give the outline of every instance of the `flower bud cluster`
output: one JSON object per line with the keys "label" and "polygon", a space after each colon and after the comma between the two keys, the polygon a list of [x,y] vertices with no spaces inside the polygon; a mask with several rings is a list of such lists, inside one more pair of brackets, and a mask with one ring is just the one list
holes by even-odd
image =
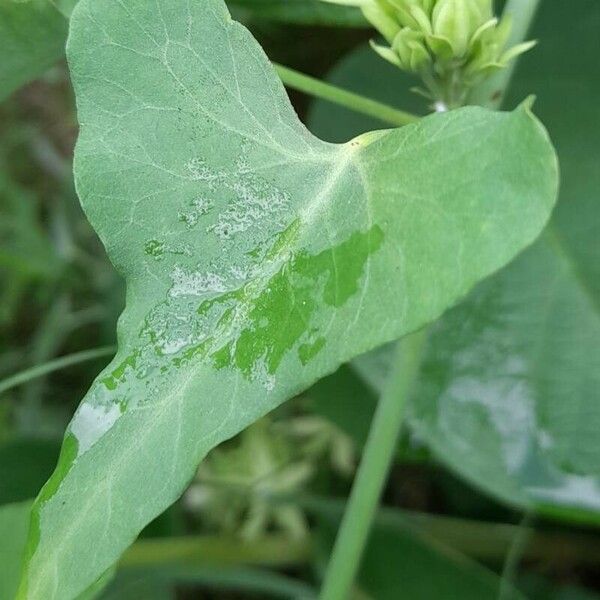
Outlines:
{"label": "flower bud cluster", "polygon": [[373,48],[385,59],[402,69],[420,75],[428,89],[426,95],[434,100],[444,102],[452,107],[464,102],[469,89],[483,80],[495,71],[506,67],[512,60],[532,47],[536,42],[527,42],[511,47],[507,47],[511,26],[510,20],[506,17],[499,21],[493,14],[493,0],[332,0],[336,2],[360,6],[366,18],[385,38],[387,46],[372,42]]}

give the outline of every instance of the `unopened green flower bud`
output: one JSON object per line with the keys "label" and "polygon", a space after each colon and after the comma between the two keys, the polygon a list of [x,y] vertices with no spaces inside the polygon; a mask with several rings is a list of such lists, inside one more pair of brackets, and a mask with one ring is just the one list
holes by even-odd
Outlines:
{"label": "unopened green flower bud", "polygon": [[467,53],[472,36],[480,25],[478,0],[438,0],[432,14],[433,33],[436,39],[447,41],[452,48],[455,57],[462,57]]}
{"label": "unopened green flower bud", "polygon": [[390,47],[383,46],[371,40],[370,43],[371,48],[383,59],[400,68],[403,68],[403,65],[398,56]]}
{"label": "unopened green flower bud", "polygon": [[386,6],[380,2],[373,2],[362,6],[362,12],[365,17],[385,38],[390,44],[401,28],[396,19],[391,15],[389,10],[386,10]]}
{"label": "unopened green flower bud", "polygon": [[435,5],[437,0],[421,0],[420,4],[422,8],[429,17],[433,16],[432,15],[433,9]]}
{"label": "unopened green flower bud", "polygon": [[420,30],[426,33],[431,32],[431,15],[436,0],[376,0],[377,2],[387,4],[392,10],[399,24],[403,27],[409,27],[415,30]]}
{"label": "unopened green flower bud", "polygon": [[510,62],[522,54],[528,51],[532,48],[537,45],[537,40],[527,41],[516,45],[510,48],[501,55],[499,62],[503,68],[504,67],[507,66]]}
{"label": "unopened green flower bud", "polygon": [[431,62],[431,57],[424,42],[424,35],[420,32],[415,31],[408,28],[403,28],[396,36],[391,47],[400,60],[401,66],[404,70],[415,72],[419,72],[422,68]]}
{"label": "unopened green flower bud", "polygon": [[471,0],[471,9],[474,15],[476,15],[476,19],[480,24],[492,19],[494,15],[493,10],[493,0]]}
{"label": "unopened green flower bud", "polygon": [[412,6],[419,6],[419,0],[375,0],[377,4],[392,15],[401,28],[408,27],[415,29],[419,29],[419,23],[415,19],[411,13]]}
{"label": "unopened green flower bud", "polygon": [[423,92],[426,97],[440,102],[449,107],[461,106],[466,101],[470,89],[478,84],[496,70],[503,68],[512,60],[533,46],[534,42],[526,42],[507,49],[511,26],[510,18],[505,17],[500,21],[493,15],[493,0],[324,0],[331,2],[360,7],[368,20],[386,40],[388,45],[371,44],[375,51],[386,60],[406,71],[419,73],[428,89]]}

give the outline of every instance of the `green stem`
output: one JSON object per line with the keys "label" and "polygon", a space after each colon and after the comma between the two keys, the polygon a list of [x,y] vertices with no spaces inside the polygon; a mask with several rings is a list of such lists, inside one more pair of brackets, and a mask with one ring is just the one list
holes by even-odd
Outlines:
{"label": "green stem", "polygon": [[[469,100],[470,104],[476,104],[495,109],[500,109],[518,61],[514,60],[505,68],[500,70],[476,88],[472,93]],[[504,15],[510,16],[512,23],[512,29],[506,47],[508,48],[525,41],[541,0],[507,0]]]}
{"label": "green stem", "polygon": [[380,400],[369,433],[362,458],[329,564],[321,594],[321,600],[345,600],[349,595],[388,474],[394,455],[404,413],[404,408],[414,382],[418,374],[427,332],[422,331],[405,338],[398,346],[395,364]]}
{"label": "green stem", "polygon": [[22,371],[12,376],[0,381],[0,394],[5,392],[24,383],[31,381],[52,372],[63,369],[70,366],[114,354],[117,349],[113,346],[107,346],[98,348],[86,350],[58,358]]}
{"label": "green stem", "polygon": [[529,524],[531,520],[531,513],[527,513],[522,520],[521,524],[518,528],[518,532],[506,553],[502,574],[498,596],[498,600],[512,600],[515,581],[517,577],[519,568],[519,564],[523,558],[529,541],[530,533]]}
{"label": "green stem", "polygon": [[387,105],[337,87],[278,64],[274,63],[275,68],[283,83],[288,87],[318,98],[323,99],[395,126],[402,126],[417,121],[420,117],[410,113],[396,109]]}

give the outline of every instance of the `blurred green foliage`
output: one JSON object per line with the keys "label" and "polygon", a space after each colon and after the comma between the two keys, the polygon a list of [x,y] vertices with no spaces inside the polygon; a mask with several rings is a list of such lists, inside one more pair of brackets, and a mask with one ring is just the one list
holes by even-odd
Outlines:
{"label": "blurred green foliage", "polygon": [[[62,55],[67,28],[65,19],[51,3],[38,2],[6,3],[0,7],[0,43],[4,59],[0,71],[0,203],[0,378],[64,354],[114,343],[115,324],[124,304],[124,289],[78,204],[71,178],[72,149],[76,132],[75,108]],[[217,503],[226,513],[232,509],[227,481],[242,479],[251,492],[237,492],[233,529],[253,526],[262,510],[256,539],[267,547],[272,535],[281,533],[271,517],[282,511],[274,495],[284,493],[284,519],[302,523],[302,535],[317,541],[305,557],[274,572],[239,566],[207,565],[201,556],[172,557],[172,564],[140,570],[124,564],[106,594],[106,598],[174,598],[177,590],[185,590],[189,597],[247,597],[306,597],[317,583],[336,517],[303,507],[302,494],[341,495],[348,493],[349,478],[331,465],[331,431],[340,441],[340,429],[354,440],[357,454],[365,439],[375,402],[377,365],[370,364],[371,381],[358,364],[341,370],[289,405],[276,419],[289,426],[285,433],[251,431],[215,452],[204,465],[188,495],[147,529],[146,535],[158,540],[160,552],[168,556],[171,545],[182,534],[198,538],[224,530],[221,519],[208,519],[202,508]],[[511,101],[535,91],[540,96],[538,106],[561,150],[566,186],[555,220],[572,252],[579,284],[593,300],[600,289],[598,267],[598,117],[596,59],[598,52],[598,6],[590,0],[544,6],[537,35],[542,40],[542,61],[527,57]],[[443,535],[443,543],[424,534],[426,527],[398,531],[388,524],[378,527],[367,552],[356,597],[397,598],[399,588],[410,598],[493,598],[501,588],[506,598],[592,600],[600,586],[597,573],[600,554],[593,530],[584,544],[573,537],[568,513],[561,523],[535,522],[540,531],[550,531],[572,552],[565,560],[534,558],[523,564],[524,577],[512,582],[505,569],[506,547],[488,554],[458,540],[467,523],[458,521]],[[105,362],[99,359],[35,380],[0,397],[0,600],[13,597],[28,524],[29,498],[35,496],[55,464],[62,433],[79,400]],[[278,60],[323,74],[343,50],[369,37],[352,29],[332,36],[329,29],[307,28],[306,24],[364,25],[355,11],[343,12],[313,3],[236,0],[240,14]],[[449,462],[456,472],[473,479],[467,459],[453,458],[447,447],[437,447],[436,460],[419,439],[406,430],[386,495],[388,506],[519,523],[520,515],[482,495],[442,470],[438,462]],[[569,457],[559,459],[572,471],[594,474],[597,452],[598,389],[591,384],[585,365],[598,360],[595,337],[582,356],[562,345],[581,346],[568,330],[535,332],[547,347],[553,346],[552,336],[560,336],[559,366],[578,374],[564,390],[556,381],[549,393],[559,393],[557,422],[573,422],[563,408],[576,396],[579,416],[568,432]],[[334,73],[332,80],[407,109],[423,109],[419,97],[405,93],[414,82],[385,63],[360,72],[358,85],[342,74],[358,55],[350,55]],[[382,125],[346,111],[316,104],[308,122],[328,139],[340,140]],[[321,444],[319,451],[299,452],[298,437],[289,433],[301,419],[316,424],[308,438]],[[266,470],[236,454],[250,444],[261,446],[269,459]],[[467,447],[465,456],[474,456],[489,440],[480,421],[473,430],[483,436],[481,447]],[[579,324],[582,330],[595,330],[598,304],[594,299],[590,320]],[[455,313],[459,329],[472,309],[467,303]],[[564,34],[563,23],[580,32],[578,44]],[[311,47],[299,53],[296,42],[310,35]],[[493,540],[496,531],[492,523],[478,541]],[[477,482],[495,473],[489,463]],[[567,321],[584,313],[570,307]],[[552,319],[565,322],[564,313],[555,310]],[[307,100],[298,98],[297,106],[302,114]],[[434,433],[440,421],[430,412]],[[72,1],[58,6],[67,15]],[[564,289],[575,284],[557,278]],[[39,76],[22,90],[18,87]]]}

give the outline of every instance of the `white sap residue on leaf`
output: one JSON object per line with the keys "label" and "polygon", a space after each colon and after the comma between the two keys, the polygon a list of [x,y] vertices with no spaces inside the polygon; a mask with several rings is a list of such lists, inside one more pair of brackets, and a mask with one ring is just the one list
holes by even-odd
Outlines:
{"label": "white sap residue on leaf", "polygon": [[[513,473],[519,470],[527,459],[531,448],[532,438],[536,429],[535,406],[525,379],[517,377],[500,378],[494,377],[484,380],[477,376],[464,375],[456,378],[439,399],[440,420],[450,422],[459,418],[466,404],[479,405],[485,412],[491,424],[498,433],[501,440],[504,460],[508,470]],[[516,374],[524,371],[526,364],[519,357],[514,356],[507,358],[507,363],[499,368],[499,372]],[[451,425],[449,430],[455,430],[457,426]]]}
{"label": "white sap residue on leaf", "polygon": [[243,233],[254,227],[278,224],[279,228],[285,225],[284,218],[289,208],[290,200],[288,195],[266,182],[257,177],[243,177],[226,186],[232,190],[236,197],[220,214],[216,223],[207,228],[207,232],[213,232],[222,241],[228,240],[236,234]]}
{"label": "white sap residue on leaf", "polygon": [[172,297],[189,296],[200,296],[209,293],[224,293],[228,288],[226,279],[221,275],[215,272],[207,272],[189,271],[178,266],[173,269],[171,274],[172,284],[168,294]]}
{"label": "white sap residue on leaf", "polygon": [[255,265],[233,265],[229,268],[232,278],[242,283],[248,281],[252,277],[256,275],[258,270]]}
{"label": "white sap residue on leaf", "polygon": [[190,336],[168,338],[164,339],[161,344],[161,347],[163,354],[168,355],[174,354],[186,347],[190,345],[192,341],[191,335]]}
{"label": "white sap residue on leaf", "polygon": [[208,215],[213,206],[213,202],[211,199],[204,197],[198,197],[191,201],[189,210],[183,211],[178,214],[178,217],[181,222],[185,223],[187,227],[191,229],[197,225],[202,216]]}
{"label": "white sap residue on leaf", "polygon": [[544,450],[551,450],[555,446],[555,442],[550,432],[544,429],[539,429],[537,436],[538,443],[540,447]]}
{"label": "white sap residue on leaf", "polygon": [[251,380],[260,383],[267,390],[265,391],[271,392],[275,388],[276,380],[275,376],[269,373],[268,372],[266,363],[262,360],[258,360],[252,367],[251,376]]}
{"label": "white sap residue on leaf", "polygon": [[114,404],[107,406],[94,406],[90,404],[83,404],[77,412],[70,426],[70,432],[77,438],[78,444],[78,451],[80,455],[88,450],[108,431],[109,431],[121,414],[120,405]]}
{"label": "white sap residue on leaf", "polygon": [[557,482],[553,482],[547,485],[537,486],[528,486],[526,490],[539,501],[555,504],[573,505],[574,503],[580,507],[596,511],[600,509],[600,483],[596,476],[565,475],[561,474]]}
{"label": "white sap residue on leaf", "polygon": [[238,173],[241,175],[247,174],[251,172],[251,168],[245,155],[246,154],[241,154],[236,162],[235,167]]}
{"label": "white sap residue on leaf", "polygon": [[223,178],[224,174],[219,171],[215,171],[208,167],[205,160],[201,158],[192,158],[184,165],[189,175],[190,179],[198,181],[203,181],[212,184]]}

